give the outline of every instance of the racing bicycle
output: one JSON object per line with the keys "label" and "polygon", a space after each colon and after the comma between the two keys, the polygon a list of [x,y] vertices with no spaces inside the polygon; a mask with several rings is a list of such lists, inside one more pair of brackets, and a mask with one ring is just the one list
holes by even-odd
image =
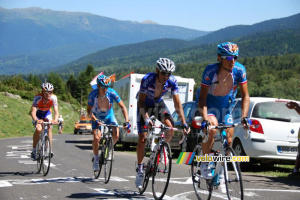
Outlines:
{"label": "racing bicycle", "polygon": [[37,169],[37,173],[40,173],[42,169],[43,172],[43,174],[45,177],[48,173],[50,168],[51,158],[51,146],[49,136],[48,137],[49,127],[51,125],[58,125],[51,122],[47,122],[43,121],[45,122],[38,123],[42,125],[42,129],[43,131],[41,132],[39,140],[36,147],[36,151]]}
{"label": "racing bicycle", "polygon": [[[210,126],[211,129],[218,129],[220,135],[222,146],[218,151],[213,151],[213,155],[216,157],[229,157],[229,159],[224,159],[209,163],[212,168],[212,173],[213,177],[210,179],[205,179],[201,174],[200,167],[201,163],[201,159],[196,158],[199,156],[202,156],[202,147],[201,143],[197,144],[194,149],[195,157],[192,163],[191,168],[192,175],[193,185],[197,198],[202,200],[211,198],[212,193],[214,189],[217,189],[220,183],[220,175],[224,169],[224,175],[226,194],[228,199],[243,199],[244,197],[242,177],[239,163],[231,159],[236,155],[233,149],[228,144],[226,133],[226,129],[234,127],[242,124],[240,123],[231,125],[224,125],[220,124],[217,126]],[[202,140],[204,143],[208,140],[208,136],[201,131]],[[250,131],[246,130],[245,137],[248,137]]]}
{"label": "racing bicycle", "polygon": [[[159,126],[152,126],[152,128],[148,130],[145,152],[143,167],[144,167],[143,172],[144,177],[143,181],[142,188],[139,188],[139,193],[143,194],[147,187],[150,177],[152,177],[152,192],[155,199],[162,199],[164,196],[167,190],[170,178],[171,173],[172,161],[172,157],[170,145],[164,140],[165,135],[167,130],[179,130],[176,128],[168,127],[163,124]],[[150,117],[150,118],[155,125],[156,118],[154,116]]]}
{"label": "racing bicycle", "polygon": [[[101,136],[99,151],[100,149],[99,162],[99,171],[94,171],[94,175],[96,179],[99,177],[102,169],[103,164],[104,166],[104,180],[106,185],[109,182],[111,174],[112,169],[113,157],[114,149],[113,147],[112,130],[113,127],[118,127],[118,125],[113,125],[101,124],[97,130],[98,132],[100,128],[100,130],[102,134],[102,138]],[[92,158],[92,163],[94,159],[95,158]]]}

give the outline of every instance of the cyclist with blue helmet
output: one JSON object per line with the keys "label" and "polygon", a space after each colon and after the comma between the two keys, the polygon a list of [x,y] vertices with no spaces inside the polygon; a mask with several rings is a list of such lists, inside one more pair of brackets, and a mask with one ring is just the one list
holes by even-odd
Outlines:
{"label": "cyclist with blue helmet", "polygon": [[[239,55],[239,48],[235,43],[229,42],[218,44],[217,56],[218,63],[208,65],[203,72],[200,92],[200,96],[198,104],[199,110],[203,119],[201,127],[204,128],[208,127],[211,125],[215,126],[221,123],[228,125],[233,124],[232,113],[238,86],[240,87],[242,102],[241,107],[241,118],[245,128],[246,126],[247,118],[249,107],[249,101],[250,101],[247,84],[246,71],[245,67],[236,61]],[[209,130],[207,142],[202,144],[203,155],[209,154],[214,142],[214,137],[216,134],[216,129]],[[212,175],[210,167],[208,163],[204,162],[200,165],[201,175],[209,179]],[[232,145],[232,138],[234,131],[233,127],[226,130],[229,145]],[[221,177],[219,190],[224,193],[226,191],[223,177]]]}
{"label": "cyclist with blue helmet", "polygon": [[[125,119],[125,123],[123,124],[124,128],[128,129],[130,125],[129,122],[128,113],[126,107],[117,92],[113,89],[109,87],[111,83],[111,79],[104,75],[99,75],[97,78],[97,89],[93,90],[89,95],[88,99],[87,112],[91,116],[92,120],[92,126],[93,140],[92,144],[94,156],[93,171],[99,171],[99,153],[98,155],[99,147],[99,142],[101,138],[101,132],[97,130],[98,126],[102,124],[101,123],[118,125],[113,109],[113,101],[117,102],[121,109]],[[118,141],[119,137],[119,127],[113,127],[113,131],[112,133],[114,145]],[[108,156],[111,157],[111,155]]]}

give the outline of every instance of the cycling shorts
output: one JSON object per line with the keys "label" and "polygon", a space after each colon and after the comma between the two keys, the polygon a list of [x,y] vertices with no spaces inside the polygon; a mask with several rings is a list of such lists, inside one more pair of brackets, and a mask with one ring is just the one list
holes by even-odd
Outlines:
{"label": "cycling shorts", "polygon": [[[114,125],[118,125],[115,115],[114,116],[113,111],[112,114],[106,114],[109,112],[98,112],[96,116],[95,112],[94,114],[100,122],[101,121],[105,123],[105,124]],[[92,130],[96,129],[98,128],[95,122],[93,120],[92,122]],[[112,109],[110,110],[112,111]]]}
{"label": "cycling shorts", "polygon": [[[161,102],[154,103],[156,104],[152,106],[146,106],[146,112],[148,113],[149,117],[154,116],[160,121],[164,120],[167,116],[170,119],[172,124],[174,124],[174,122],[169,110],[165,104],[163,100],[159,101]],[[140,109],[138,107],[137,112],[137,123],[138,133],[140,133],[147,132],[147,128],[143,127],[145,126],[145,122],[144,119],[140,113]]]}

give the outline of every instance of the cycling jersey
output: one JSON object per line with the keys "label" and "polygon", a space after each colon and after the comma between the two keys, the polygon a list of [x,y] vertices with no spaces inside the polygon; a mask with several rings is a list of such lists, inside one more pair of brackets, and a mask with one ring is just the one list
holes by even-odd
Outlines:
{"label": "cycling jersey", "polygon": [[232,124],[232,118],[231,114],[235,99],[237,91],[237,86],[247,83],[246,72],[245,68],[241,63],[236,62],[233,69],[230,73],[232,77],[233,83],[233,87],[227,95],[223,96],[217,96],[213,95],[216,88],[214,84],[218,84],[218,80],[217,78],[219,70],[219,63],[208,65],[205,69],[203,73],[201,87],[210,87],[209,90],[206,101],[208,115],[215,115],[219,122],[220,123],[228,124]]}
{"label": "cycling jersey", "polygon": [[34,97],[32,106],[37,108],[37,112],[36,115],[38,119],[46,119],[44,118],[52,119],[51,111],[51,107],[54,106],[58,106],[57,99],[56,95],[52,94],[51,94],[50,98],[46,104],[43,101],[43,97],[41,92]]}
{"label": "cycling jersey", "polygon": [[[107,110],[105,111],[100,110],[99,106],[98,108],[98,104],[97,97],[98,99],[99,90],[98,89],[94,90],[89,94],[88,101],[88,105],[93,106],[92,109],[92,111],[96,118],[102,121],[106,124],[113,124],[118,125],[114,114],[113,107],[113,101],[116,101],[118,104],[121,100],[121,99],[117,92],[113,89],[112,88],[108,88],[107,90],[104,98],[107,98],[109,102],[109,105]],[[93,120],[92,122],[92,129],[96,129],[98,127],[97,126]]]}
{"label": "cycling jersey", "polygon": [[178,85],[177,81],[175,77],[171,75],[164,85],[163,88],[163,90],[161,94],[158,98],[154,98],[155,92],[155,85],[157,74],[155,73],[147,73],[143,78],[141,82],[140,89],[139,93],[147,94],[146,100],[145,101],[145,105],[148,106],[152,106],[156,103],[161,101],[163,96],[170,90],[172,95],[177,95],[178,93]]}

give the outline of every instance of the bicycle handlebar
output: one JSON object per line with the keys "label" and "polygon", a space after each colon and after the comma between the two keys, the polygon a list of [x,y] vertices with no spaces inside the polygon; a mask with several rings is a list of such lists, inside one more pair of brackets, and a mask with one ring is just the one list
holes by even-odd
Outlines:
{"label": "bicycle handlebar", "polygon": [[51,125],[60,125],[58,123],[50,122],[38,122],[37,124]]}

